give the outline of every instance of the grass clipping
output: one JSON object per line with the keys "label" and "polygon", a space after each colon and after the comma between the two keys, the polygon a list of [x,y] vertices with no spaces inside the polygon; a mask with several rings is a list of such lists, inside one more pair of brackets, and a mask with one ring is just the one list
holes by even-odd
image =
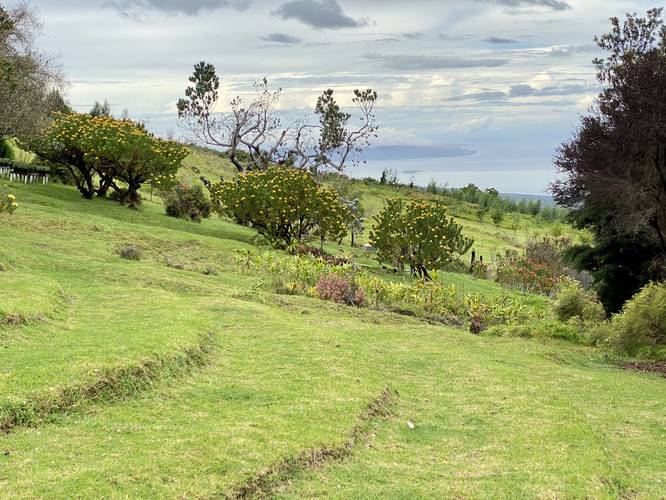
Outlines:
{"label": "grass clipping", "polygon": [[358,424],[351,429],[346,440],[342,444],[331,447],[319,447],[306,450],[295,456],[286,458],[267,468],[249,479],[230,493],[224,496],[228,498],[239,499],[263,497],[264,498],[271,497],[286,484],[301,472],[317,469],[329,462],[340,461],[345,459],[352,455],[356,447],[366,442],[369,438],[373,421],[378,418],[386,418],[392,416],[391,410],[396,394],[393,390],[385,388],[378,397],[368,404],[358,418]]}
{"label": "grass clipping", "polygon": [[156,355],[131,365],[111,368],[100,371],[95,379],[80,384],[68,386],[46,394],[37,394],[22,402],[8,402],[0,403],[0,433],[8,433],[18,427],[33,427],[57,415],[79,411],[89,405],[110,403],[132,397],[149,389],[159,381],[184,375],[194,369],[205,366],[209,361],[215,348],[215,336],[212,332],[201,336],[196,344],[184,348],[173,354],[160,356]]}

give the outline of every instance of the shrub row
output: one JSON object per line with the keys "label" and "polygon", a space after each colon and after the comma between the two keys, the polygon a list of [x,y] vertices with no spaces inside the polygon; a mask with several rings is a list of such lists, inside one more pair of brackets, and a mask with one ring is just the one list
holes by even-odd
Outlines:
{"label": "shrub row", "polygon": [[563,279],[557,283],[552,309],[553,319],[548,321],[532,321],[522,324],[499,325],[489,329],[483,334],[490,336],[503,336],[555,338],[581,344],[606,347],[615,350],[621,354],[653,359],[666,359],[666,283],[650,283],[626,303],[622,311],[607,320],[603,307],[594,293],[584,290],[575,280]]}
{"label": "shrub row", "polygon": [[426,318],[434,318],[452,325],[468,327],[472,332],[477,333],[492,325],[525,321],[533,312],[526,309],[524,300],[511,295],[490,298],[475,294],[460,294],[454,285],[445,286],[436,281],[411,280],[403,283],[387,281],[364,270],[357,269],[353,264],[336,265],[311,256],[290,256],[269,252],[257,254],[244,250],[236,253],[234,260],[241,269],[258,271],[263,277],[262,283],[277,293],[302,294],[354,305],[367,305],[380,309],[405,312]]}

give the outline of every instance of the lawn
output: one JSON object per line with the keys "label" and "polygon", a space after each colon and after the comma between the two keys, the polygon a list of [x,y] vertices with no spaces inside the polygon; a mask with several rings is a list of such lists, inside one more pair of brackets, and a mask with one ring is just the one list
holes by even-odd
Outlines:
{"label": "lawn", "polygon": [[[599,351],[554,341],[488,338],[394,314],[340,306],[305,297],[284,296],[256,290],[257,276],[239,271],[230,259],[235,250],[254,247],[254,232],[216,218],[197,224],[165,217],[159,204],[146,202],[141,211],[132,211],[105,200],[84,201],[70,186],[10,186],[20,205],[14,216],[0,215],[0,419],[18,415],[0,436],[0,498],[60,497],[167,498],[258,495],[290,497],[435,497],[662,498],[666,493],[666,381],[658,376],[621,371]],[[441,279],[480,293],[500,293],[500,285],[447,272]],[[117,248],[129,244],[140,246],[144,258],[136,262],[119,258]],[[546,298],[530,297],[542,306]],[[210,343],[201,356],[197,348]]]}

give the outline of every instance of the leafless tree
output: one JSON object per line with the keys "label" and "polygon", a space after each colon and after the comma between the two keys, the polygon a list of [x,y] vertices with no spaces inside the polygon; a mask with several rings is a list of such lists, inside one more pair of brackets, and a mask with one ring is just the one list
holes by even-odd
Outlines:
{"label": "leafless tree", "polygon": [[374,109],[378,94],[370,89],[362,91],[356,90],[353,102],[361,114],[359,127],[350,130],[349,121],[352,115],[341,110],[335,99],[333,90],[326,90],[318,99],[314,111],[319,120],[318,124],[295,120],[288,121],[278,107],[282,89],[272,90],[266,78],[255,84],[255,94],[249,102],[238,96],[230,102],[231,112],[219,113],[215,111],[219,98],[220,81],[213,65],[203,62],[194,65],[194,71],[189,80],[192,84],[185,91],[186,98],[178,101],[179,122],[200,142],[227,150],[230,159],[240,172],[253,169],[266,169],[271,163],[286,164],[315,172],[327,169],[343,170],[345,166],[357,160],[362,148],[368,145],[377,132]]}

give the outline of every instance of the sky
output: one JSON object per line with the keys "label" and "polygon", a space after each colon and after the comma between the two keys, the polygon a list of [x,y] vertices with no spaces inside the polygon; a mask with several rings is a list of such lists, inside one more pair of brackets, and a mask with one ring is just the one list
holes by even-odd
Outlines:
{"label": "sky", "polygon": [[340,103],[349,106],[354,88],[373,88],[378,92],[377,117],[380,135],[366,154],[367,166],[354,167],[353,176],[376,175],[385,165],[395,169],[403,180],[412,177],[421,185],[431,177],[442,183],[461,185],[471,182],[512,192],[541,193],[556,176],[551,162],[557,146],[571,135],[580,116],[590,108],[599,89],[591,59],[600,55],[593,38],[609,29],[608,17],[646,11],[656,3],[639,0],[115,0],[31,0],[45,26],[38,43],[45,52],[59,56],[67,76],[69,100],[78,111],[87,111],[96,100],[108,99],[115,114],[127,109],[132,118],[145,120],[157,134],[186,135],[177,123],[176,102],[183,94],[194,63],[204,60],[215,65],[222,81],[219,111],[223,112],[232,98],[252,92],[252,83],[266,76],[271,85],[284,89],[280,105],[288,116],[307,116],[323,89],[333,88]]}

